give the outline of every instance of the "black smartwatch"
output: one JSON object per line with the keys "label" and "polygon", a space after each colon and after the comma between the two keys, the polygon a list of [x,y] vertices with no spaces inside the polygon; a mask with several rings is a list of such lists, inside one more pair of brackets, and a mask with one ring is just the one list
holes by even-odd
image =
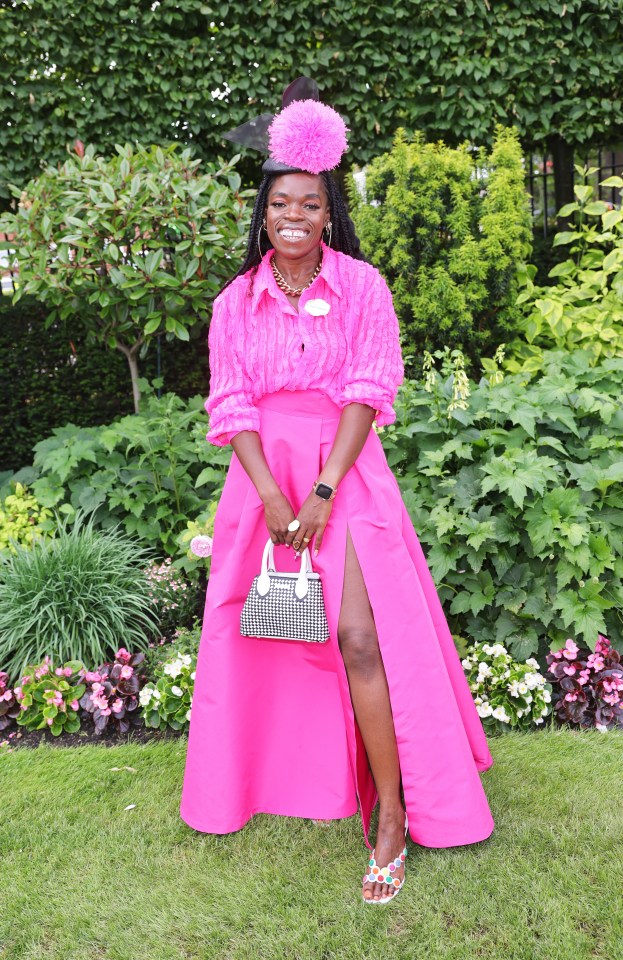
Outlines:
{"label": "black smartwatch", "polygon": [[320,497],[325,500],[333,500],[337,492],[337,487],[333,487],[327,483],[317,480],[313,486],[313,491]]}

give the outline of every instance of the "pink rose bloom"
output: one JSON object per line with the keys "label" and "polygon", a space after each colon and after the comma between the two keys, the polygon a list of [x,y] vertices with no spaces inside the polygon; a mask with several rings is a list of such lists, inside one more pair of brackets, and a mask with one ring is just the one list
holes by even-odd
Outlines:
{"label": "pink rose bloom", "polygon": [[121,679],[128,679],[132,677],[134,672],[134,668],[128,665],[124,665],[121,670]]}
{"label": "pink rose bloom", "polygon": [[212,555],[213,538],[206,535],[195,536],[191,541],[190,546],[190,551],[200,558],[206,558]]}
{"label": "pink rose bloom", "polygon": [[117,651],[116,656],[117,660],[123,663],[128,663],[132,656],[127,650],[127,649],[122,647]]}

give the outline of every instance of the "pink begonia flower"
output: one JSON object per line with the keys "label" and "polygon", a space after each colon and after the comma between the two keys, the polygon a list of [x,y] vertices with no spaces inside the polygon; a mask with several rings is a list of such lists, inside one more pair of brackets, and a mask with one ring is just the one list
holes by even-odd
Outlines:
{"label": "pink begonia flower", "polygon": [[590,655],[587,662],[596,672],[601,671],[604,667],[604,661],[601,655],[595,653]]}
{"label": "pink begonia flower", "polygon": [[104,685],[100,682],[95,682],[92,686],[92,693],[94,694],[98,694],[100,690],[104,690]]}
{"label": "pink begonia flower", "polygon": [[610,648],[610,643],[609,639],[602,635],[598,633],[598,640],[596,646],[596,652],[604,654],[608,653]]}
{"label": "pink begonia flower", "polygon": [[79,702],[78,700],[74,700],[71,704],[71,708],[75,711],[77,711],[79,708]]}
{"label": "pink begonia flower", "polygon": [[565,665],[563,668],[564,673],[570,676],[574,675],[576,673],[576,669],[574,665]]}
{"label": "pink begonia flower", "polygon": [[22,677],[22,682],[23,684],[31,681],[32,677],[29,675],[27,676]]}
{"label": "pink begonia flower", "polygon": [[201,558],[206,558],[212,555],[213,540],[214,539],[207,535],[200,535],[195,537],[191,540],[190,549],[192,553]]}
{"label": "pink begonia flower", "polygon": [[0,696],[0,700],[7,700],[7,701],[11,699],[13,695],[13,691],[9,688],[4,694]]}
{"label": "pink begonia flower", "polygon": [[21,704],[20,709],[23,710],[27,710],[28,708],[26,704]]}
{"label": "pink begonia flower", "polygon": [[562,654],[565,658],[570,660],[574,660],[578,652],[578,647],[573,640],[569,638],[566,642],[565,648],[562,649]]}
{"label": "pink begonia flower", "polygon": [[567,701],[576,701],[577,699],[577,693],[572,693],[570,692],[565,695],[564,699]]}
{"label": "pink begonia flower", "polygon": [[64,675],[67,676],[71,676],[73,672],[71,667],[65,667],[64,670]]}
{"label": "pink begonia flower", "polygon": [[112,706],[112,710],[117,713],[121,711],[124,707],[123,702],[121,699],[118,698],[113,701]]}
{"label": "pink begonia flower", "polygon": [[62,667],[58,667],[54,672],[55,672],[55,674],[60,676],[64,675],[64,670]]}
{"label": "pink begonia flower", "polygon": [[122,679],[128,679],[132,677],[134,673],[134,668],[128,665],[124,665],[121,670],[121,674],[120,675]]}
{"label": "pink begonia flower", "polygon": [[117,660],[123,663],[128,663],[130,660],[132,655],[127,651],[127,649],[122,647],[117,651],[116,656]]}
{"label": "pink begonia flower", "polygon": [[84,678],[88,682],[96,682],[101,680],[101,674],[96,671],[86,671]]}
{"label": "pink begonia flower", "polygon": [[53,718],[46,718],[46,720],[47,724],[51,726],[52,725],[54,721]]}

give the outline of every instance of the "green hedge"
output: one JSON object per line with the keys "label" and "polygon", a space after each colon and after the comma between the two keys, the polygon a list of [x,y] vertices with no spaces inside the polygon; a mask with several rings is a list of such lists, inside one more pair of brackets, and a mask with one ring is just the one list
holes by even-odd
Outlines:
{"label": "green hedge", "polygon": [[[30,297],[12,307],[9,297],[0,298],[0,410],[0,471],[14,471],[32,462],[34,445],[70,420],[80,426],[103,424],[132,411],[132,397],[128,387],[127,362],[123,356],[96,344],[87,346],[87,330],[78,317],[72,323],[71,335],[59,321],[47,330],[44,323],[48,311]],[[184,397],[207,393],[208,369],[207,337],[204,330],[192,332],[189,344],[178,341],[161,344],[161,368],[165,390],[172,390]],[[143,364],[146,378],[153,379],[157,373],[156,349],[153,345]]]}

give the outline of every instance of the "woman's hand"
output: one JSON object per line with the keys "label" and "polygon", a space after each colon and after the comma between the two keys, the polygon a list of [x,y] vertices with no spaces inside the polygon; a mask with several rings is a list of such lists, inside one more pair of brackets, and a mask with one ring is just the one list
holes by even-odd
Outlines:
{"label": "woman's hand", "polygon": [[[325,500],[312,491],[303,503],[297,514],[300,524],[296,532],[286,530],[285,542],[287,546],[296,544],[295,549],[302,551],[307,545],[311,550],[311,540],[315,535],[314,550],[314,556],[316,556],[321,546],[325,527],[332,511],[333,501]],[[308,542],[304,543],[304,538],[309,538]]]}

